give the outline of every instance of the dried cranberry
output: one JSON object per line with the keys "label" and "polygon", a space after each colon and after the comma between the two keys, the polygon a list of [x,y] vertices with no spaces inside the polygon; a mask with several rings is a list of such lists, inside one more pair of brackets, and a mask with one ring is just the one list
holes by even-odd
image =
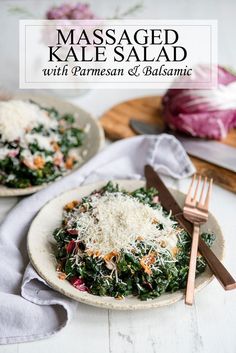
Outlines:
{"label": "dried cranberry", "polygon": [[73,277],[70,281],[71,284],[77,289],[81,291],[88,291],[88,288],[87,288],[83,279],[77,277]]}
{"label": "dried cranberry", "polygon": [[66,246],[66,252],[68,253],[72,253],[72,252],[74,249],[76,244],[74,240],[71,240]]}
{"label": "dried cranberry", "polygon": [[67,229],[67,232],[72,235],[77,235],[78,234],[78,230],[74,229]]}

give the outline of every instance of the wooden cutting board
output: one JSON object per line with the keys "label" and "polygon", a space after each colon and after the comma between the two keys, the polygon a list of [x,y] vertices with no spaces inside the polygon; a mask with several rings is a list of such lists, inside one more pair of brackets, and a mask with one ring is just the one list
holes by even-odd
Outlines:
{"label": "wooden cutting board", "polygon": [[[161,106],[161,96],[150,96],[126,101],[114,106],[102,115],[100,121],[105,131],[107,137],[112,140],[117,140],[128,137],[135,136],[135,134],[129,126],[129,120],[132,118],[138,119],[148,123],[158,123],[162,126],[164,126]],[[236,173],[209,163],[194,157],[189,156],[200,174],[210,177],[213,177],[215,183],[223,187],[224,188],[236,193]],[[221,142],[232,146],[236,148],[236,129],[233,129],[228,135],[226,139]]]}

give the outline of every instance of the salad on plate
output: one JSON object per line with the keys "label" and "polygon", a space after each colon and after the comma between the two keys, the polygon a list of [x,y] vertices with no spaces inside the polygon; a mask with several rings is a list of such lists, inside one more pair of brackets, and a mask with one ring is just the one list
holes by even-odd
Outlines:
{"label": "salad on plate", "polygon": [[[60,279],[69,281],[72,285],[80,291],[85,291],[92,295],[113,297],[119,299],[129,296],[134,296],[142,300],[154,299],[166,292],[173,292],[186,287],[191,243],[190,237],[169,214],[164,211],[158,199],[158,191],[153,188],[148,189],[140,188],[131,192],[120,189],[118,185],[108,182],[106,186],[81,199],[69,202],[64,207],[61,225],[55,229],[53,235],[56,241],[57,272]],[[206,268],[206,263],[203,257],[199,254],[197,260],[197,274],[204,272]],[[212,233],[204,233],[200,236],[210,247],[213,243],[216,236]]]}
{"label": "salad on plate", "polygon": [[82,146],[86,133],[85,129],[78,128],[75,115],[69,113],[65,114],[61,114],[53,107],[43,107],[33,101],[29,100],[12,99],[7,101],[0,101],[0,185],[10,188],[25,188],[50,182],[63,175],[78,165],[83,158],[83,154],[86,150],[81,153],[79,148]]}

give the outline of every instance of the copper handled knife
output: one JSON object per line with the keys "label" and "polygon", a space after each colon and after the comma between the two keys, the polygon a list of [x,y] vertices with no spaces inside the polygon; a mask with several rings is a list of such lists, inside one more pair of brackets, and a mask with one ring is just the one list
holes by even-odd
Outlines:
{"label": "copper handled knife", "polygon": [[[159,176],[155,171],[150,165],[145,165],[145,173],[146,183],[147,187],[155,187],[158,191],[159,199],[163,207],[167,211],[171,210],[174,217],[187,232],[192,236],[193,229],[193,225],[183,217],[183,212],[181,208],[172,195]],[[221,284],[225,290],[231,290],[236,288],[236,283],[234,279],[216,256],[203,240],[199,238],[199,250],[200,252],[207,262],[208,265],[215,276]]]}

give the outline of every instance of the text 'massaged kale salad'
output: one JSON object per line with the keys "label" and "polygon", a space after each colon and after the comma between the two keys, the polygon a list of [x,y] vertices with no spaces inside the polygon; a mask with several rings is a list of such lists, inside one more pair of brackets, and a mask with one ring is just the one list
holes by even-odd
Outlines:
{"label": "text 'massaged kale salad'", "polygon": [[[158,200],[158,191],[153,188],[147,189],[141,188],[131,192],[120,190],[118,186],[109,182],[106,186],[77,201],[73,201],[64,206],[62,225],[53,232],[57,245],[57,269],[59,278],[68,280],[74,287],[81,291],[100,296],[109,296],[119,299],[132,295],[144,300],[155,298],[166,292],[173,292],[186,287],[191,241],[189,236],[170,215],[163,210]],[[199,253],[197,260],[197,274],[204,272],[207,264]],[[204,232],[201,237],[210,247],[215,239],[214,234]]]}
{"label": "text 'massaged kale salad'", "polygon": [[78,149],[83,143],[85,135],[85,131],[79,128],[75,123],[75,116],[72,114],[61,114],[54,108],[44,108],[31,101],[16,100],[0,101],[0,184],[12,188],[24,188],[50,182],[61,176],[76,166],[83,158]]}

